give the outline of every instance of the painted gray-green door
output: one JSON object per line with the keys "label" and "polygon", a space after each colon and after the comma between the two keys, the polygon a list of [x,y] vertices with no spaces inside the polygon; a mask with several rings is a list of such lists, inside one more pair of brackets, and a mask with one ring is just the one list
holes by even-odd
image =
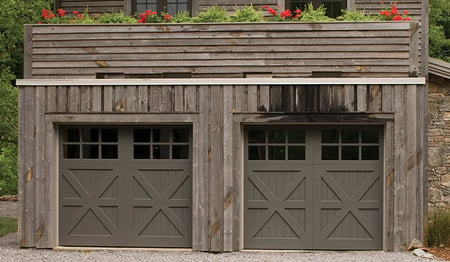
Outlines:
{"label": "painted gray-green door", "polygon": [[381,129],[377,127],[350,127],[346,128],[326,127],[300,127],[296,126],[260,127],[248,127],[246,131],[244,213],[244,247],[251,249],[376,249],[382,249],[382,196]]}
{"label": "painted gray-green door", "polygon": [[185,127],[74,127],[67,126],[62,128],[59,187],[59,231],[60,245],[97,246],[190,247],[192,240],[192,191],[190,137],[190,129]]}

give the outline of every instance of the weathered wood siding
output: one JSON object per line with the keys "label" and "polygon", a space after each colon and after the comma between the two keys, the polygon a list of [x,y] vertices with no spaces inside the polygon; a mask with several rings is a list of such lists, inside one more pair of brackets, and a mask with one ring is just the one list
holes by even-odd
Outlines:
{"label": "weathered wood siding", "polygon": [[32,40],[26,44],[28,62],[25,71],[32,73],[25,78],[96,78],[99,74],[103,77],[142,78],[163,77],[169,73],[188,73],[195,77],[243,77],[249,74],[269,74],[275,77],[306,77],[318,73],[330,73],[350,77],[407,77],[412,69],[417,68],[418,54],[414,47],[417,37],[416,23],[382,22],[378,23],[285,23],[221,24],[90,25],[40,25],[26,26],[26,36]]}
{"label": "weathered wood siding", "polygon": [[384,233],[384,250],[403,250],[413,238],[423,239],[424,183],[423,153],[425,142],[422,135],[426,124],[424,112],[426,89],[420,81],[415,84],[402,84],[398,81],[380,83],[355,80],[340,84],[334,84],[335,80],[313,84],[272,84],[260,79],[258,84],[155,84],[150,81],[122,83],[114,85],[104,80],[91,80],[90,84],[76,84],[76,80],[61,84],[47,80],[34,80],[34,85],[19,81],[19,152],[20,246],[25,247],[49,248],[57,245],[57,153],[57,125],[61,123],[81,124],[92,123],[99,124],[160,123],[193,123],[194,158],[193,163],[193,222],[193,250],[218,252],[239,250],[242,246],[241,232],[242,166],[242,124],[268,123],[277,124],[377,124],[385,126],[384,175]]}
{"label": "weathered wood siding", "polygon": [[106,0],[108,1],[102,0],[91,1],[81,0],[56,0],[55,3],[57,8],[61,8],[68,12],[78,11],[79,13],[87,11],[92,14],[96,13],[100,14],[107,13],[123,11],[124,9],[124,5],[126,1],[122,0]]}

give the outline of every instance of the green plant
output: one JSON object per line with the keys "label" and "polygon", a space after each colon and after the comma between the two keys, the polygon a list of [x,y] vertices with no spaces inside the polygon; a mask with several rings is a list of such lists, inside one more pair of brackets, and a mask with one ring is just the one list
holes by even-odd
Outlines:
{"label": "green plant", "polygon": [[314,9],[312,2],[311,2],[306,5],[305,11],[304,9],[301,16],[301,21],[304,22],[322,22],[331,21],[335,20],[329,17],[325,15],[326,11],[326,8],[322,5],[320,6],[316,9]]}
{"label": "green plant", "polygon": [[178,12],[173,18],[172,16],[171,22],[174,23],[188,23],[192,21],[192,17],[190,15],[189,11],[181,11],[183,12]]}
{"label": "green plant", "polygon": [[224,7],[220,7],[216,4],[213,5],[205,10],[200,11],[197,16],[192,19],[193,22],[228,22],[230,21],[230,17],[227,11]]}
{"label": "green plant", "polygon": [[336,18],[337,20],[342,21],[359,21],[363,22],[364,21],[374,21],[379,20],[378,17],[379,16],[373,16],[369,13],[368,15],[365,11],[366,10],[341,10],[342,14],[342,15]]}
{"label": "green plant", "polygon": [[232,22],[260,22],[264,21],[264,16],[261,10],[258,10],[253,7],[253,5],[249,5],[251,6],[245,6],[245,7],[241,9],[236,7],[235,10],[234,14],[230,17]]}
{"label": "green plant", "polygon": [[0,237],[2,237],[5,235],[12,233],[17,232],[18,224],[18,220],[17,218],[7,217],[0,217]]}
{"label": "green plant", "polygon": [[136,20],[136,19],[130,16],[126,15],[122,12],[115,12],[111,13],[106,13],[102,15],[97,18],[96,22],[100,23],[109,24],[113,23],[114,24],[134,23],[138,22]]}
{"label": "green plant", "polygon": [[427,239],[427,243],[429,247],[439,246],[448,244],[450,237],[450,213],[445,213],[441,211],[435,211],[429,221],[428,229],[426,235]]}

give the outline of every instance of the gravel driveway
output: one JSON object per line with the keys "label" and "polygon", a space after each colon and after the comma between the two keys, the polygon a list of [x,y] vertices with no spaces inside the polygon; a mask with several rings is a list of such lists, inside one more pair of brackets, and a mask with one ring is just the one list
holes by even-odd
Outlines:
{"label": "gravel driveway", "polygon": [[[293,262],[310,261],[337,262],[341,261],[350,262],[371,262],[391,261],[400,262],[427,261],[432,260],[420,258],[413,256],[411,252],[401,252],[363,251],[309,251],[287,252],[237,252],[217,254],[198,252],[168,251],[165,252],[142,250],[143,249],[131,250],[75,251],[46,250],[38,249],[20,249],[17,244],[17,234],[10,234],[0,238],[0,261],[8,262],[13,261],[62,261],[66,262],[77,261],[88,261],[92,262],[101,261],[109,262],[124,261],[128,262],[139,261],[157,261],[166,262],[187,261],[200,262],[207,261],[216,262],[225,261],[266,262],[280,261]],[[9,201],[0,201],[0,216],[17,216],[17,202]]]}

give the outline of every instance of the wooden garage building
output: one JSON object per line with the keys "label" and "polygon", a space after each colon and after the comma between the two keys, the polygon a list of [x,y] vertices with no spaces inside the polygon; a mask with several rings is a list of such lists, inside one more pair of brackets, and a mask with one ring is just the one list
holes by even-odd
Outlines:
{"label": "wooden garage building", "polygon": [[[246,249],[370,249],[392,251],[403,250],[413,238],[423,239],[423,225],[426,220],[426,178],[425,174],[427,94],[421,41],[425,38],[417,21],[409,22],[331,23],[177,24],[120,25],[25,25],[25,79],[18,80],[19,92],[20,221],[19,234],[21,247],[53,248],[57,246],[182,247],[198,251],[225,252]],[[408,1],[411,5],[422,7],[419,1]]]}

